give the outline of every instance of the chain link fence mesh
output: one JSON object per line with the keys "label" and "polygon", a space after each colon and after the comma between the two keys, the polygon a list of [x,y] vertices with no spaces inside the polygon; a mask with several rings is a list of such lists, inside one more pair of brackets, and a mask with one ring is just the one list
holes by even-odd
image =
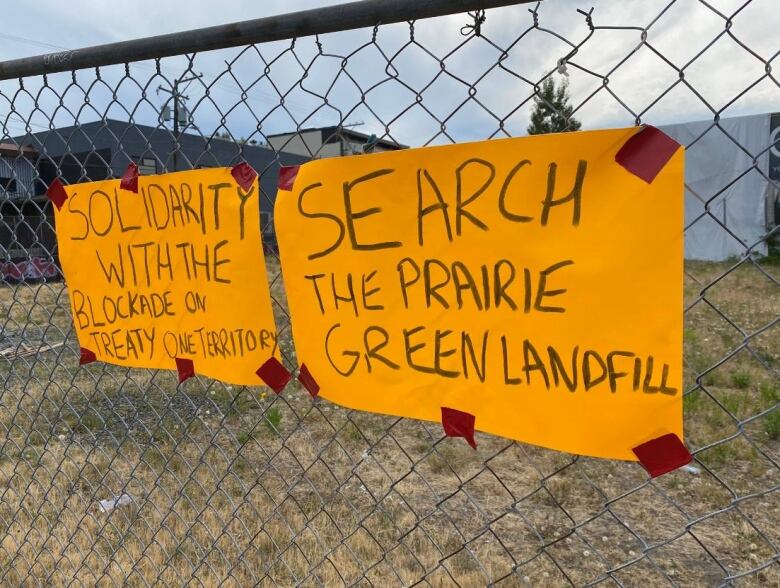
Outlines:
{"label": "chain link fence mesh", "polygon": [[[779,51],[775,1],[654,0],[640,3],[601,3],[594,11],[553,0],[543,3],[418,21],[0,82],[0,226],[2,261],[0,348],[0,585],[405,586],[560,585],[780,585],[780,415],[779,259],[770,252],[778,229],[770,224],[761,239],[745,240],[714,204],[721,193],[745,176],[759,174],[768,192],[777,189],[761,164],[771,147],[751,153],[723,126],[723,118],[777,105],[780,85],[773,71]],[[579,457],[479,434],[477,452],[460,439],[444,439],[440,425],[350,411],[311,397],[295,383],[278,396],[265,389],[232,387],[197,376],[179,386],[173,373],[94,364],[80,368],[66,289],[58,268],[51,207],[43,194],[54,176],[78,182],[119,176],[131,160],[147,174],[253,160],[270,211],[278,165],[295,159],[287,153],[297,141],[318,157],[335,141],[346,150],[355,130],[404,145],[419,146],[524,134],[535,94],[544,78],[568,79],[575,115],[587,128],[665,122],[686,114],[709,122],[686,145],[690,154],[708,133],[726,133],[753,161],[738,177],[725,177],[718,192],[695,195],[705,203],[701,213],[686,219],[686,232],[702,222],[715,222],[741,252],[727,262],[685,262],[685,429],[695,465],[651,481],[639,465]],[[286,366],[297,369],[269,212],[263,213],[267,263]],[[331,142],[315,145],[300,141],[309,127],[330,127]],[[177,129],[163,114],[177,93]]]}

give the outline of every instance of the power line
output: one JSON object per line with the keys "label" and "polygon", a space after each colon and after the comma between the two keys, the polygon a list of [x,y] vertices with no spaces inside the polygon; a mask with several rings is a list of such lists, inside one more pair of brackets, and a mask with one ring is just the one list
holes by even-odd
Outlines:
{"label": "power line", "polygon": [[50,129],[47,125],[32,122],[25,119],[18,113],[15,112],[10,114],[18,117],[19,121],[9,120],[2,124],[7,125],[16,125],[17,127],[21,127],[26,130],[27,125],[44,129]]}
{"label": "power line", "polygon": [[[251,95],[247,92],[228,84],[225,80],[219,80],[215,74],[201,71],[201,76],[210,83],[207,87],[217,89],[232,95],[238,96],[247,101],[255,102],[259,105],[275,104],[280,98],[266,91],[254,90],[255,95],[260,93],[260,97]],[[64,51],[72,50],[71,48],[41,41],[27,37],[6,33],[0,33],[0,38],[4,38],[12,41],[24,43],[43,48]],[[169,76],[178,75],[173,72],[164,68],[140,63],[129,63],[128,67],[144,69],[148,71],[160,71]],[[306,114],[310,107],[285,97],[285,103],[290,105]],[[44,125],[25,121],[26,124],[43,129],[49,129]],[[317,119],[323,115],[319,112],[315,112],[312,118]]]}
{"label": "power line", "polygon": [[[62,50],[66,51],[72,48],[40,41],[26,37],[4,33],[0,33],[0,38],[4,38],[15,41],[50,49]],[[235,95],[242,96],[244,93],[240,90],[227,85],[227,81],[219,80],[215,74],[206,72],[202,74],[205,79],[211,82],[210,87],[215,86],[222,90]],[[276,102],[279,98],[267,92],[255,90],[256,93],[264,97],[269,103]],[[155,66],[139,63],[129,63],[129,67],[136,67],[149,70],[158,71]],[[305,109],[301,103],[287,99],[284,100],[297,108]],[[172,71],[161,68],[159,70],[169,75],[175,75]],[[251,97],[260,103],[260,97]]]}
{"label": "power line", "polygon": [[6,33],[0,33],[0,37],[19,42],[21,42],[46,48],[64,50],[68,50],[68,48],[57,45],[52,44],[23,37]]}

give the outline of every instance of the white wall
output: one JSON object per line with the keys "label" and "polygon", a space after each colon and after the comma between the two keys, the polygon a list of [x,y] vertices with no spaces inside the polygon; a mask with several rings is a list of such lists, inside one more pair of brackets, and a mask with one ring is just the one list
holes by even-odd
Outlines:
{"label": "white wall", "polygon": [[[766,199],[770,185],[765,176],[769,170],[770,114],[763,114],[721,120],[717,127],[710,121],[693,122],[658,127],[664,132],[686,147],[685,174],[685,258],[718,261],[742,255],[766,233]],[[753,251],[762,255],[767,253],[766,243],[760,243]],[[757,159],[755,169],[753,159]]]}

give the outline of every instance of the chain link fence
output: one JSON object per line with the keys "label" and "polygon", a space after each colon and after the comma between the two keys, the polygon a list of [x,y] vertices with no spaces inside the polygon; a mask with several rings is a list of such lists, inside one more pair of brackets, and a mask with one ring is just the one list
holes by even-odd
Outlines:
{"label": "chain link fence", "polygon": [[[405,586],[780,585],[780,357],[777,228],[771,220],[777,185],[766,170],[771,144],[768,133],[760,151],[751,150],[723,121],[733,115],[771,111],[780,93],[775,67],[779,50],[775,0],[649,0],[637,3],[598,3],[594,10],[566,0],[529,4],[505,2],[370,1],[325,9],[313,18],[295,14],[167,39],[153,39],[96,51],[63,51],[36,59],[0,63],[0,225],[2,263],[0,348],[0,585]],[[577,457],[480,434],[476,452],[460,439],[444,438],[440,425],[350,411],[312,397],[294,383],[278,396],[262,388],[236,388],[197,376],[178,386],[174,373],[92,364],[80,368],[66,289],[61,278],[46,187],[57,176],[71,183],[119,176],[131,160],[149,174],[249,161],[261,175],[266,258],[286,367],[297,369],[272,226],[272,204],[278,166],[320,156],[523,135],[541,81],[567,79],[574,116],[587,128],[700,119],[699,131],[686,142],[689,155],[706,147],[705,137],[723,133],[748,159],[740,175],[718,177],[719,189],[695,195],[702,209],[686,216],[686,233],[708,222],[739,252],[727,261],[687,261],[685,280],[685,429],[694,465],[651,481],[638,464]],[[722,194],[749,176],[768,194],[764,235],[747,238],[720,207]]]}

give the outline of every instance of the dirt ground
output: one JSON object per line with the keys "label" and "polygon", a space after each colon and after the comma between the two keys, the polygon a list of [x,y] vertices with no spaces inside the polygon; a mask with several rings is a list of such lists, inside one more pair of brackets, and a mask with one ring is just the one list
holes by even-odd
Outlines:
{"label": "dirt ground", "polygon": [[[780,264],[768,259],[758,263],[687,263],[685,289],[686,443],[695,455],[694,470],[678,470],[651,482],[637,464],[577,457],[479,434],[477,452],[460,439],[443,438],[440,425],[353,412],[311,397],[295,384],[278,397],[264,388],[237,388],[195,377],[178,387],[173,374],[92,364],[79,370],[65,288],[60,284],[17,285],[0,288],[0,347],[13,350],[0,358],[3,389],[0,405],[0,586],[161,585],[246,586],[428,585],[433,586],[556,586],[596,584],[623,586],[780,585],[780,326]],[[133,500],[105,513],[99,501],[126,494]],[[65,341],[65,346],[13,357],[23,343],[33,349]],[[292,354],[287,326],[285,352]],[[273,293],[282,302],[279,279]]]}

